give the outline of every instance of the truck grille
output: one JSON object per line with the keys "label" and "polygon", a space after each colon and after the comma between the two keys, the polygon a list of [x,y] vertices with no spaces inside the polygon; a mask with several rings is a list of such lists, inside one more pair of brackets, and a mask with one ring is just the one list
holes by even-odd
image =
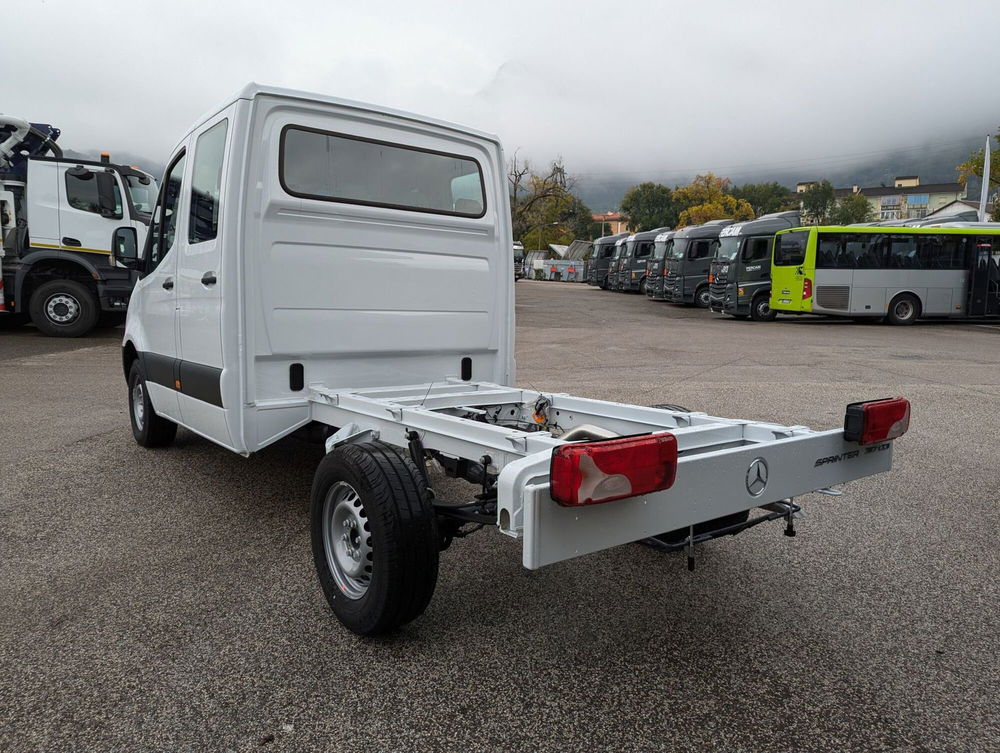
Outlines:
{"label": "truck grille", "polygon": [[817,286],[816,291],[816,304],[822,308],[847,310],[849,308],[850,286]]}
{"label": "truck grille", "polygon": [[710,286],[710,292],[713,297],[722,300],[724,299],[727,287],[727,282],[719,282],[713,281]]}

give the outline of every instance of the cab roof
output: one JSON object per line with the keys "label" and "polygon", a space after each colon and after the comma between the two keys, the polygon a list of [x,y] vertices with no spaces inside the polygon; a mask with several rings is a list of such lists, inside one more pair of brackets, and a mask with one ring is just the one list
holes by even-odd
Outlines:
{"label": "cab roof", "polygon": [[756,219],[732,224],[727,227],[720,233],[720,237],[725,236],[737,236],[757,234],[772,234],[783,229],[797,227],[801,225],[800,211],[790,211],[767,214]]}
{"label": "cab roof", "polygon": [[688,238],[717,238],[724,227],[733,224],[734,220],[729,219],[714,220],[701,225],[689,226],[679,229],[676,233],[675,239]]}
{"label": "cab roof", "polygon": [[658,235],[671,230],[671,227],[663,227],[637,233],[636,233],[629,238],[630,241],[654,241]]}

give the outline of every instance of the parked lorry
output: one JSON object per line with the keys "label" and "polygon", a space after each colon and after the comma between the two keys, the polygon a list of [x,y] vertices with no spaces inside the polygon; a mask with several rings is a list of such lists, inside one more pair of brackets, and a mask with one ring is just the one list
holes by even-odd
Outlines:
{"label": "parked lorry", "polygon": [[764,215],[754,220],[732,224],[722,229],[709,273],[710,307],[715,312],[728,314],[737,318],[749,317],[756,321],[773,321],[776,315],[769,307],[771,284],[770,280],[771,250],[775,233],[780,230],[798,227],[801,223],[800,212],[787,211]]}
{"label": "parked lorry", "polygon": [[624,258],[627,252],[627,244],[630,234],[622,234],[624,235],[614,242],[614,249],[609,266],[608,285],[608,289],[617,291],[621,289],[622,274],[624,261]]}
{"label": "parked lorry", "polygon": [[701,308],[708,308],[710,301],[710,292],[708,278],[711,263],[721,230],[734,222],[729,219],[722,219],[708,222],[702,225],[680,228],[674,237],[670,253],[666,260],[663,284],[663,294],[665,300],[676,303],[693,304]]}
{"label": "parked lorry", "polygon": [[622,238],[627,237],[629,233],[623,233],[602,237],[593,241],[593,249],[591,253],[588,283],[605,289],[609,288],[612,259],[616,248],[616,242]]}
{"label": "parked lorry", "polygon": [[647,272],[646,295],[651,300],[662,301],[666,300],[664,293],[664,271],[666,264],[666,260],[672,249],[673,239],[677,232],[672,230],[660,233],[654,238],[653,252],[650,260],[647,264]]}
{"label": "parked lorry", "polygon": [[525,277],[524,263],[525,258],[525,254],[522,242],[514,242],[513,245],[514,269],[514,280],[516,281]]}
{"label": "parked lorry", "polygon": [[663,227],[648,231],[636,233],[628,237],[626,253],[622,262],[621,281],[619,289],[628,292],[637,292],[645,294],[647,283],[647,272],[648,264],[653,255],[654,243],[656,236],[669,230],[669,227]]}
{"label": "parked lorry", "polygon": [[[311,492],[311,544],[320,585],[335,615],[356,634],[382,634],[416,618],[426,609],[436,585],[440,553],[455,539],[485,526],[494,527],[520,549],[523,566],[533,569],[653,536],[665,548],[684,549],[692,566],[696,544],[770,520],[782,520],[792,536],[799,495],[890,469],[894,440],[909,426],[909,403],[901,398],[853,404],[846,409],[844,428],[825,430],[715,417],[673,406],[642,407],[516,387],[511,232],[504,157],[497,137],[440,121],[320,95],[249,85],[193,126],[172,151],[144,248],[130,223],[114,231],[114,258],[140,272],[128,311],[122,353],[132,434],[141,446],[169,445],[180,425],[240,455],[249,455],[302,428],[324,437],[326,454],[316,469]],[[432,492],[429,463],[469,483],[467,496],[452,500]]]}
{"label": "parked lorry", "polygon": [[98,162],[65,157],[56,142],[61,132],[54,127],[0,115],[0,229],[3,241],[0,251],[7,324],[20,324],[30,319],[44,335],[74,337],[88,333],[102,316],[125,315],[135,275],[112,261],[108,243],[114,228],[129,225],[143,238],[157,184],[150,175],[136,168],[112,163],[106,154]]}

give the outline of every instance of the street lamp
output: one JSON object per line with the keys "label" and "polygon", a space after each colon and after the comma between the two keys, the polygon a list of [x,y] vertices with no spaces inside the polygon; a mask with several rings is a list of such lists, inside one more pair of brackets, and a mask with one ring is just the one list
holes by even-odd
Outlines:
{"label": "street lamp", "polygon": [[555,226],[561,224],[560,222],[556,221],[557,222],[543,223],[538,226],[539,232],[539,250],[544,250],[545,246],[543,240],[543,232],[545,228],[551,226]]}

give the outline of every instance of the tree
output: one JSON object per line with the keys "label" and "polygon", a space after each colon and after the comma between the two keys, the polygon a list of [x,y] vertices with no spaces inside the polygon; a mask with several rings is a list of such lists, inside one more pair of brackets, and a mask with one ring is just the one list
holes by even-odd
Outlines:
{"label": "tree", "polygon": [[[967,159],[955,168],[959,173],[959,182],[966,186],[970,177],[983,178],[985,157],[985,147],[973,153]],[[991,165],[988,191],[994,187],[1000,186],[1000,149],[991,149]],[[994,200],[991,217],[992,221],[1000,221],[1000,202]],[[1000,129],[995,137],[1000,144]]]}
{"label": "tree", "polygon": [[828,220],[831,224],[844,225],[856,223],[869,222],[874,219],[874,211],[871,204],[865,196],[860,193],[853,193],[838,203],[829,213]]}
{"label": "tree", "polygon": [[666,186],[650,182],[645,182],[629,189],[625,194],[620,205],[620,211],[627,219],[629,229],[636,233],[662,227],[672,227],[676,225],[678,217],[671,190]]}
{"label": "tree", "polygon": [[513,238],[521,240],[526,250],[543,249],[553,243],[568,244],[575,238],[593,238],[594,224],[591,211],[572,191],[574,180],[568,177],[561,159],[553,160],[544,174],[533,173],[527,161],[519,161],[516,152],[508,170]]}
{"label": "tree", "polygon": [[802,210],[806,218],[813,223],[820,224],[828,222],[831,212],[835,209],[836,203],[834,188],[830,181],[824,180],[811,184],[807,190],[800,195]]}
{"label": "tree", "polygon": [[678,227],[694,224],[701,224],[716,219],[750,220],[754,218],[754,210],[745,199],[735,197],[729,193],[730,183],[729,179],[709,174],[699,175],[688,185],[676,188],[673,193],[674,202],[681,210],[678,221]]}
{"label": "tree", "polygon": [[757,217],[766,214],[785,210],[798,208],[798,203],[789,189],[777,182],[750,184],[732,188],[730,192],[736,199],[744,199],[749,203]]}

